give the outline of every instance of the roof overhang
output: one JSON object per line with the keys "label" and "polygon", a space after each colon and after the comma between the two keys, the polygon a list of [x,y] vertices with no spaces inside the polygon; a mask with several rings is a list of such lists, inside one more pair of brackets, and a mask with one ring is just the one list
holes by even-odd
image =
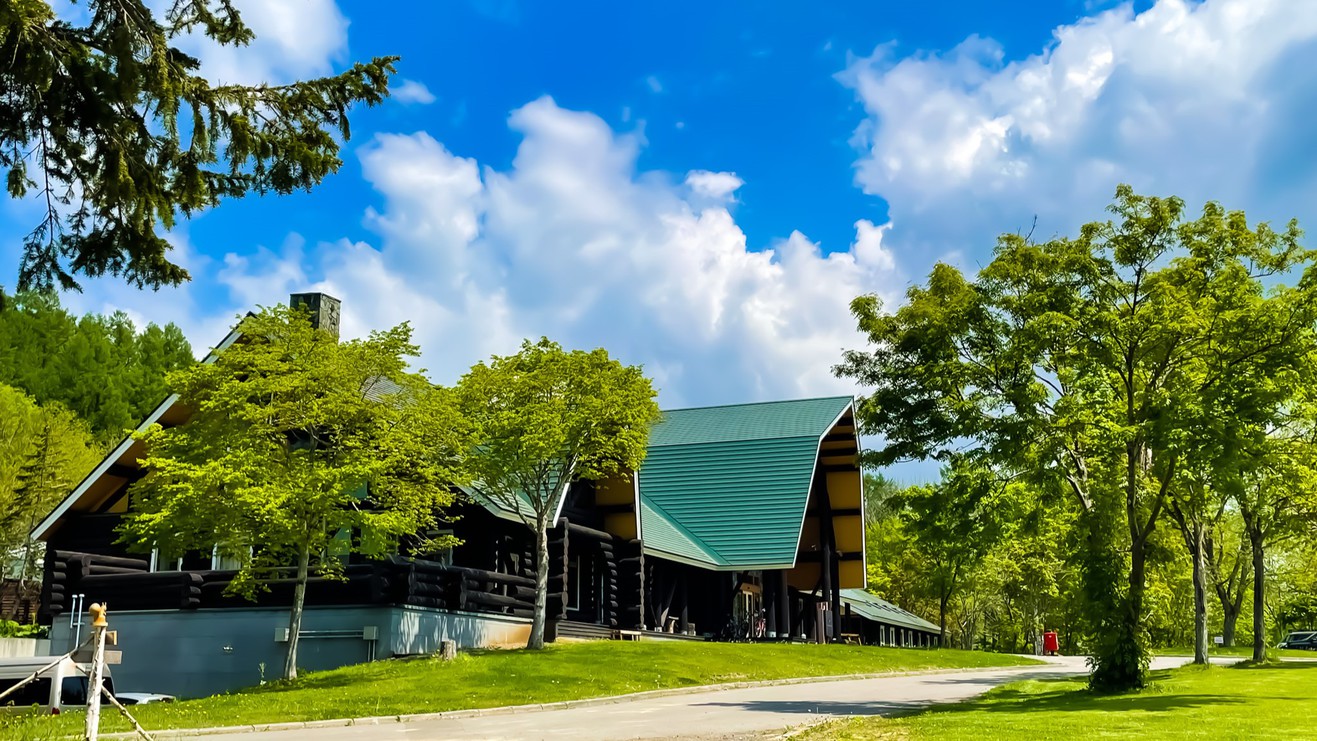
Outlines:
{"label": "roof overhang", "polygon": [[[147,431],[151,426],[168,418],[172,412],[176,416],[175,423],[180,423],[191,415],[180,408],[178,395],[171,394],[153,410],[147,418],[139,424],[133,433],[125,437],[79,484],[58,506],[31,531],[30,538],[37,540],[46,540],[60,520],[94,490],[99,482],[112,475],[111,471],[120,466],[135,469],[139,468],[138,460],[129,455],[137,445],[135,435]],[[235,328],[200,362],[213,364],[218,353],[233,345],[242,334]]]}

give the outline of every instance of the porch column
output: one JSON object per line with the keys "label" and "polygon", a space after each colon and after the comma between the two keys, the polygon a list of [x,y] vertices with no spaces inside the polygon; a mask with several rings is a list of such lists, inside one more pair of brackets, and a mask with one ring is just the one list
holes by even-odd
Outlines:
{"label": "porch column", "polygon": [[[832,563],[833,559],[830,539],[825,537],[821,550],[822,594],[823,600],[827,602],[830,608],[833,594]],[[830,637],[834,642],[837,638],[836,631],[832,631],[825,628],[823,635],[825,640]],[[830,615],[828,622],[830,627],[835,624],[836,615]]]}
{"label": "porch column", "polygon": [[763,584],[766,637],[777,638],[777,616],[778,612],[777,603],[779,596],[777,592],[777,580],[771,577],[769,572],[764,572]]}
{"label": "porch column", "polygon": [[777,583],[777,602],[779,630],[788,638],[795,638],[791,629],[791,602],[790,591],[787,576],[787,572],[784,568],[778,572]]}

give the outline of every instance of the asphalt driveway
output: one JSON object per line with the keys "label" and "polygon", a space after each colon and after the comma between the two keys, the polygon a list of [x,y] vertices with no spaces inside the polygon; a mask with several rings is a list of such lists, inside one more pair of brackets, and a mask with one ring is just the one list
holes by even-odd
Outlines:
{"label": "asphalt driveway", "polygon": [[[604,705],[514,714],[391,723],[372,726],[353,726],[275,731],[241,734],[244,741],[335,741],[375,739],[419,741],[433,739],[541,739],[599,741],[622,739],[717,739],[769,733],[840,716],[889,714],[937,704],[967,700],[997,685],[1022,679],[1074,675],[1086,671],[1082,656],[1052,659],[1048,666],[939,673],[735,689],[645,699]],[[1188,662],[1185,657],[1154,658],[1153,668],[1168,668]]]}

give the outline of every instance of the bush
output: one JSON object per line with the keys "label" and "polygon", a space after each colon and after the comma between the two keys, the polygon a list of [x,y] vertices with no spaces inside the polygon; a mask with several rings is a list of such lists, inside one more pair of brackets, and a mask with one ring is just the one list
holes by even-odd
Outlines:
{"label": "bush", "polygon": [[10,620],[4,620],[0,619],[0,638],[44,638],[48,637],[49,631],[48,627],[35,624],[23,624]]}

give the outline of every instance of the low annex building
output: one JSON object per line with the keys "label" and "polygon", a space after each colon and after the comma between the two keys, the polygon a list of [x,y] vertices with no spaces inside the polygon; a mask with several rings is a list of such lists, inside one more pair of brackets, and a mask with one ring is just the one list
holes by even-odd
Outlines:
{"label": "low annex building", "polygon": [[[844,616],[863,612],[849,597],[865,586],[862,482],[852,397],[830,397],[666,411],[651,433],[647,458],[640,471],[613,480],[572,482],[550,533],[549,636],[831,641],[843,638]],[[119,522],[131,505],[133,486],[140,478],[141,444],[128,437],[32,532],[47,548],[39,619],[52,625],[52,650],[72,645],[82,631],[75,605],[101,601],[113,609],[123,655],[115,678],[120,688],[158,692],[165,682],[171,694],[195,696],[256,684],[282,663],[293,580],[272,578],[254,602],[223,593],[237,572],[214,553],[202,550],[177,559],[130,553],[116,541]],[[385,657],[431,653],[446,639],[466,647],[523,644],[528,633],[533,592],[534,538],[515,513],[467,500],[455,506],[451,531],[462,543],[441,552],[404,551],[384,561],[350,556],[342,580],[310,579],[298,663],[311,670]],[[292,302],[309,305],[321,326],[337,330],[338,301],[322,294],[295,294]],[[188,411],[171,395],[142,424],[186,425]],[[215,349],[219,352],[242,339],[234,330]]]}

